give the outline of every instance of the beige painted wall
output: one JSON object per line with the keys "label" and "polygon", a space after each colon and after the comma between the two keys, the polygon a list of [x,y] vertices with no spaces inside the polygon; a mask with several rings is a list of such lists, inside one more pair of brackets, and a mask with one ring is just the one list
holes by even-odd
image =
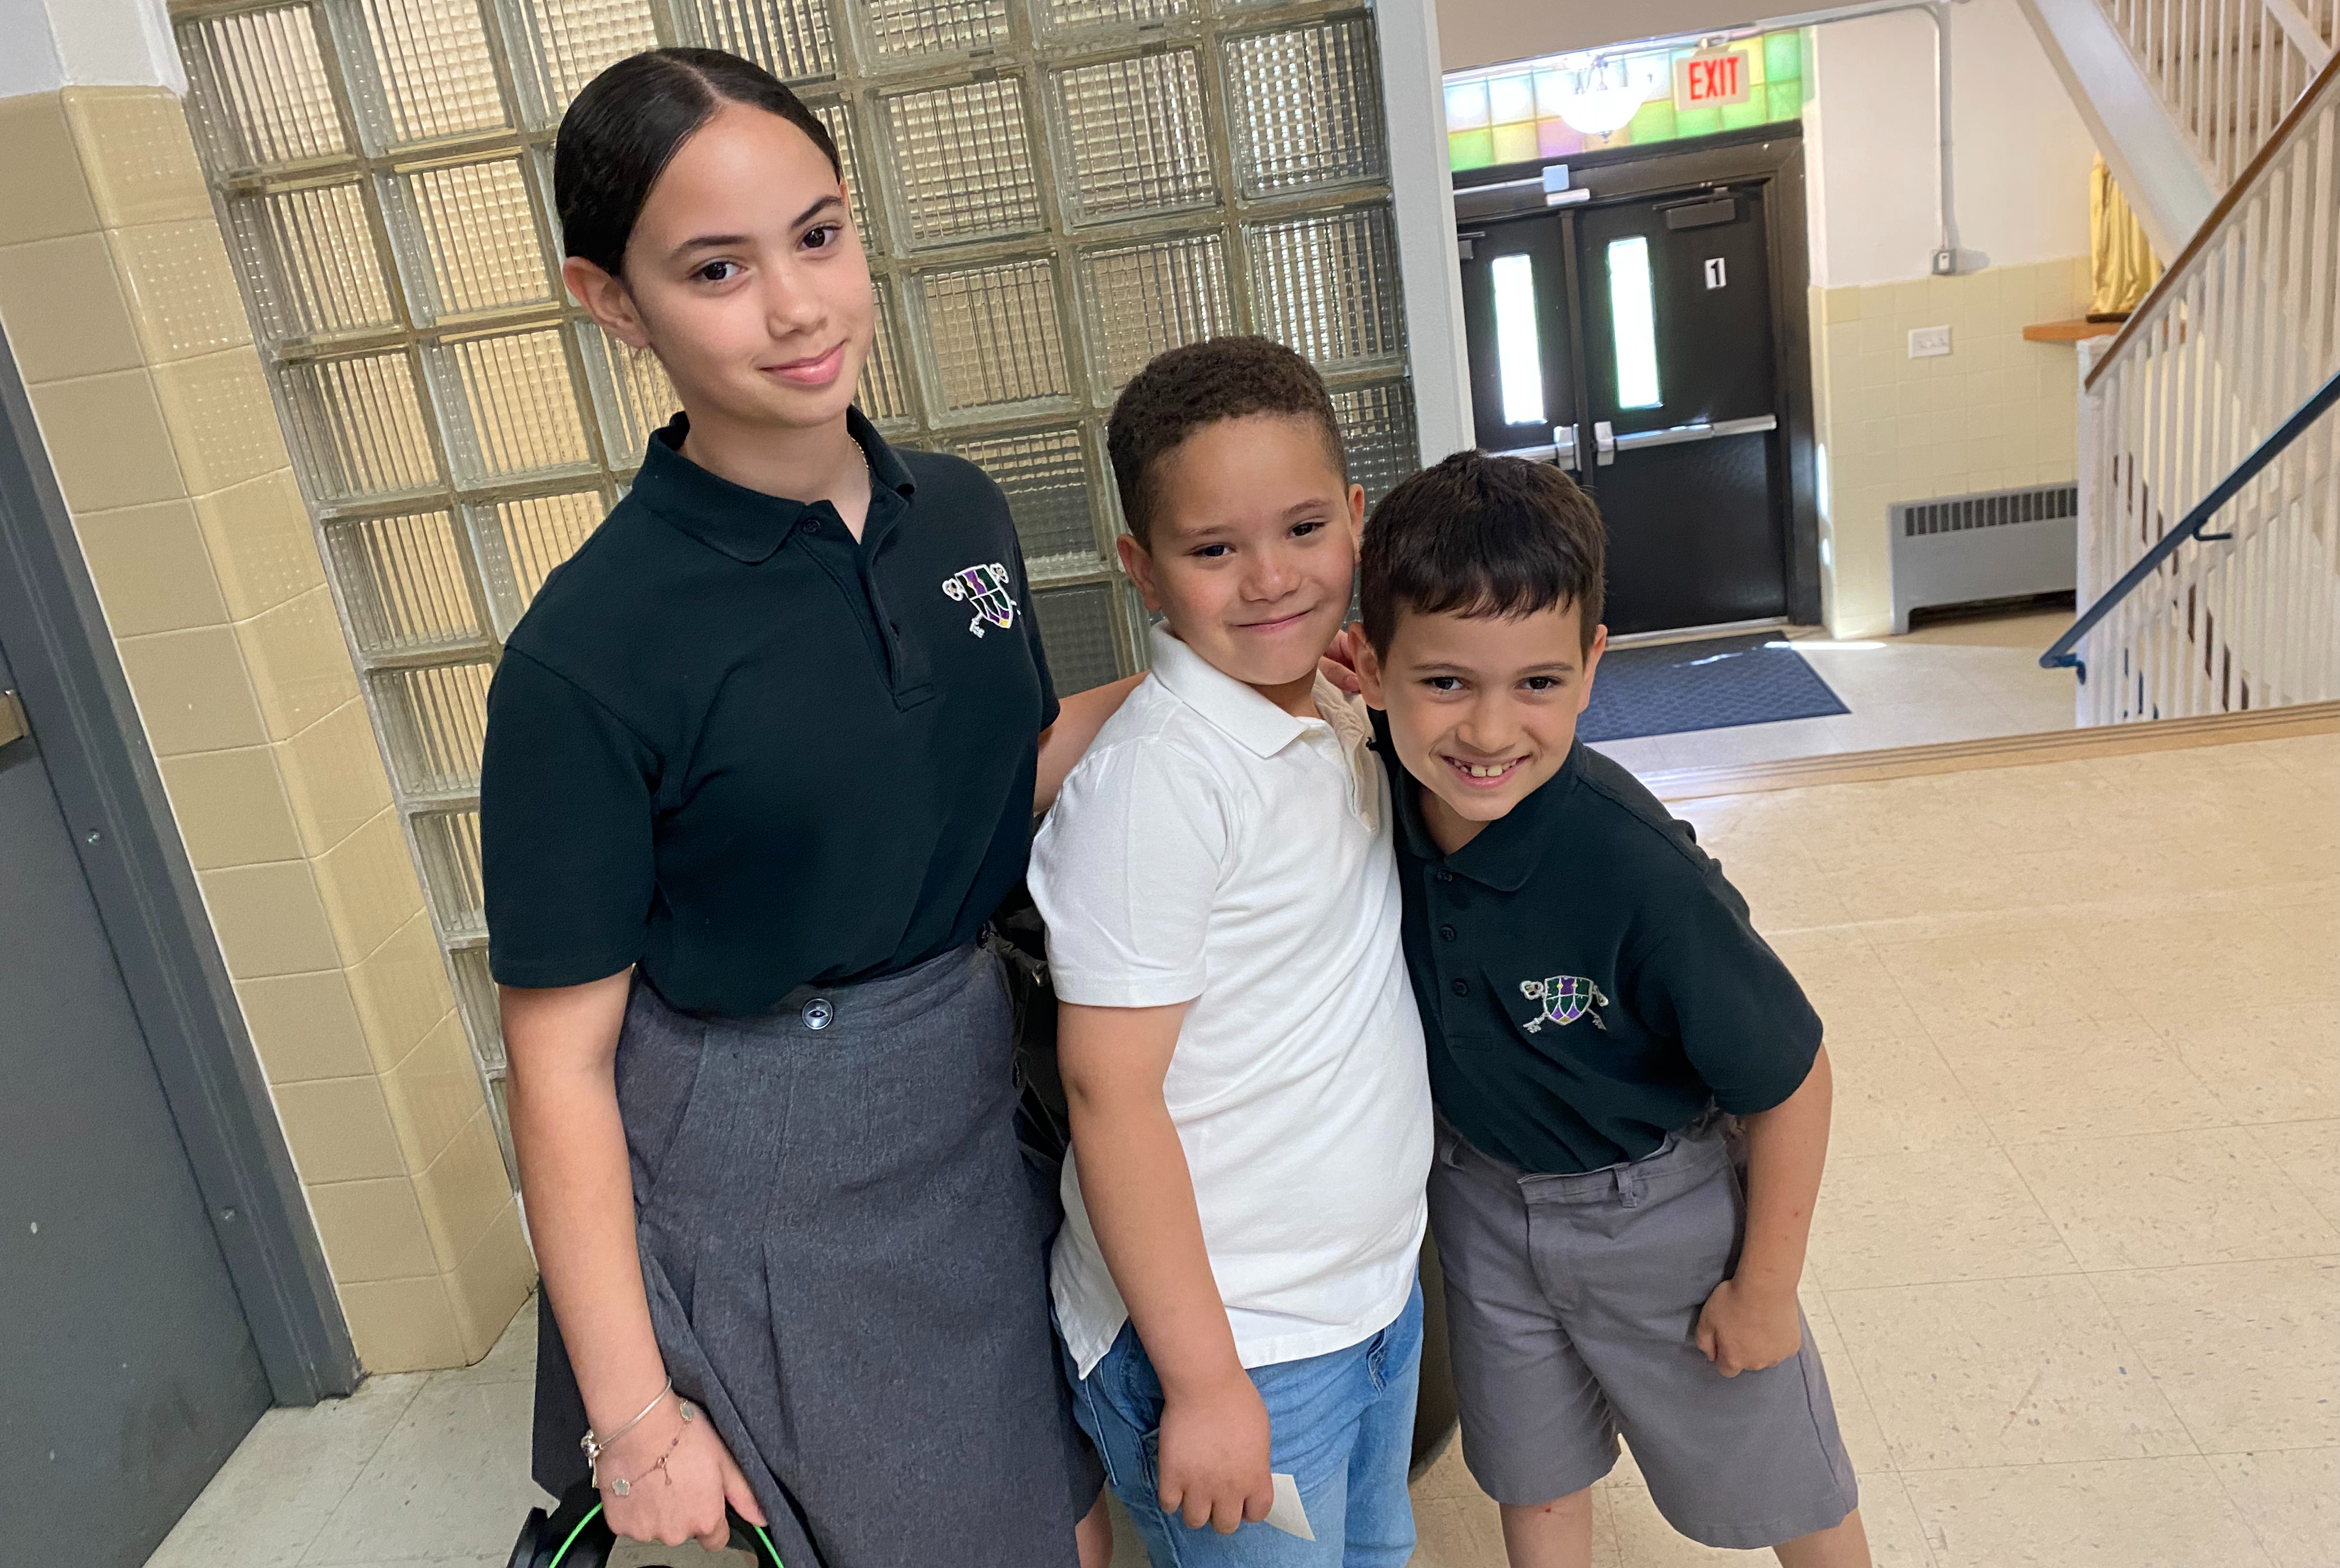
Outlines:
{"label": "beige painted wall", "polygon": [[[1888,507],[1896,502],[2072,479],[2076,471],[2077,364],[2071,346],[2024,342],[2022,326],[2081,315],[2088,294],[2088,192],[2095,149],[2015,0],[1973,0],[1951,9],[1953,190],[1962,273],[1937,278],[1927,271],[1938,241],[1931,24],[1903,13],[1815,27],[1806,69],[1814,97],[1805,113],[1818,430],[1829,473],[1824,521],[1823,613],[1835,636],[1871,637],[1890,629]],[[1950,355],[1913,361],[1907,353],[1909,329],[1947,324],[1953,328]]]}
{"label": "beige painted wall", "polygon": [[[1829,288],[1923,277],[1938,243],[1933,25],[1921,15],[1899,13],[1821,25],[1810,30],[1805,76],[1814,97],[1804,114],[1812,282]],[[1963,266],[2004,267],[2087,253],[2088,192],[2096,149],[2015,0],[1968,0],[1951,9],[1953,204]]]}
{"label": "beige painted wall", "polygon": [[17,358],[306,1191],[362,1362],[373,1372],[462,1365],[484,1355],[526,1296],[533,1272],[492,1126],[427,915],[179,98],[164,86],[69,87],[0,99],[0,316]]}
{"label": "beige painted wall", "polygon": [[[2073,344],[2026,342],[2020,333],[2027,323],[2073,318],[2084,311],[2089,290],[2088,261],[2084,255],[1966,274],[1810,291],[1818,422],[1828,478],[1824,616],[1836,637],[1869,637],[1890,629],[1891,600],[1886,511],[1892,503],[2072,479],[2079,385]],[[1911,329],[1942,325],[1951,327],[1952,354],[1911,360],[1907,352]]]}

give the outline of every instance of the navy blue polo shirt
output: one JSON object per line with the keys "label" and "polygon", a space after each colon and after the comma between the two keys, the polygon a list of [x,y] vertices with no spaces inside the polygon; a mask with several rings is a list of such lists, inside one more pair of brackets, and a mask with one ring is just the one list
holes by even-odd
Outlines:
{"label": "navy blue polo shirt", "polygon": [[631,491],[572,558],[551,574],[510,639],[491,686],[480,797],[491,970],[501,984],[540,987],[587,983],[637,965],[673,1006],[737,1017],[768,1010],[798,984],[840,984],[898,971],[971,940],[1026,867],[1037,737],[1057,712],[1006,499],[982,471],[957,457],[891,449],[856,412],[848,421],[872,469],[872,502],[858,542],[830,504],[781,500],[730,483],[680,456],[684,418],[654,435]]}
{"label": "navy blue polo shirt", "polygon": [[1821,1024],[1790,971],[1752,928],[1745,901],[1681,823],[1624,769],[1578,741],[1555,776],[1450,857],[1440,852],[1426,829],[1418,785],[1394,756],[1383,714],[1375,714],[1377,743],[1392,778],[1403,902],[1403,947],[1424,1027],[1433,1097],[1442,1115],[1476,1147],[1533,1174],[1571,1174],[1642,1157],[1711,1106],[1742,1116],[1775,1107],[1804,1082],[1821,1042]]}

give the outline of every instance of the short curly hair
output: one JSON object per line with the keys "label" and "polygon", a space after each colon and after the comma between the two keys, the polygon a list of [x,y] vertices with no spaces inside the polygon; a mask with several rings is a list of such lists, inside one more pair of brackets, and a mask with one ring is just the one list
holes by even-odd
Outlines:
{"label": "short curly hair", "polygon": [[1109,416],[1107,443],[1124,514],[1138,544],[1150,548],[1150,532],[1158,501],[1155,463],[1206,424],[1260,414],[1283,415],[1310,421],[1322,435],[1327,455],[1345,482],[1348,477],[1346,455],[1333,402],[1321,376],[1302,354],[1261,336],[1229,336],[1174,348],[1155,357],[1123,389]]}

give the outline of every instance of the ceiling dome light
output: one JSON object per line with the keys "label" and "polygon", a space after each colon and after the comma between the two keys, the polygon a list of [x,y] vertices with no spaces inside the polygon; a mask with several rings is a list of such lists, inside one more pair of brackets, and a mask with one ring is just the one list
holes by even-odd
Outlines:
{"label": "ceiling dome light", "polygon": [[1670,86],[1666,55],[1659,54],[1586,60],[1581,66],[1573,59],[1563,63],[1557,110],[1569,125],[1583,134],[1607,136],[1624,127],[1661,86]]}

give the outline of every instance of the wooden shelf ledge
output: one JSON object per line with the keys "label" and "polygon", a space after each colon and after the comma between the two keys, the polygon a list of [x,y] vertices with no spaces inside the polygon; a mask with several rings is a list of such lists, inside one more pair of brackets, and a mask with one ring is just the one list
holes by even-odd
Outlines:
{"label": "wooden shelf ledge", "polygon": [[2021,329],[2024,341],[2038,342],[2070,342],[2118,333],[2124,323],[2117,321],[2095,322],[2083,318],[2029,324]]}

